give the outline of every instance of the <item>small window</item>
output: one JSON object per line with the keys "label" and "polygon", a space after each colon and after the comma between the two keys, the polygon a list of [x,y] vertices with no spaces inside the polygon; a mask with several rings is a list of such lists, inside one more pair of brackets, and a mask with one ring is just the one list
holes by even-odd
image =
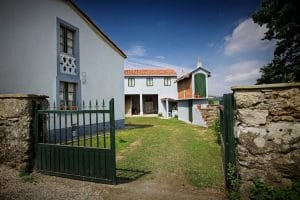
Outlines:
{"label": "small window", "polygon": [[74,55],[74,31],[71,30],[63,26],[60,26],[60,51],[64,53],[66,53],[70,55]]}
{"label": "small window", "polygon": [[135,79],[133,78],[128,78],[128,87],[135,87]]}
{"label": "small window", "polygon": [[76,105],[76,84],[74,83],[64,82],[60,82],[60,106],[61,110],[73,110],[77,108]]}
{"label": "small window", "polygon": [[146,81],[146,86],[153,86],[153,78],[147,78]]}
{"label": "small window", "polygon": [[171,86],[171,77],[165,77],[164,80],[164,86]]}

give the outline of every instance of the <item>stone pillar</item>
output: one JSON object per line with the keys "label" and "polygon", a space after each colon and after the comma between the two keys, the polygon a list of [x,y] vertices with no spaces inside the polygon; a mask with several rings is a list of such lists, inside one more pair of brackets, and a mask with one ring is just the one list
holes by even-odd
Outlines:
{"label": "stone pillar", "polygon": [[258,178],[268,184],[276,186],[290,186],[293,179],[300,179],[300,83],[291,83],[289,84],[271,84],[265,85],[233,87],[235,101],[236,103],[235,116],[235,125],[234,129],[237,140],[236,153],[236,158],[239,176],[241,180],[240,194],[247,199],[254,178]]}
{"label": "stone pillar", "polygon": [[0,163],[15,167],[19,170],[27,170],[32,168],[33,160],[33,147],[34,143],[33,130],[33,121],[34,115],[33,106],[34,102],[40,103],[43,109],[48,107],[47,96],[43,96],[27,94],[0,94]]}
{"label": "stone pillar", "polygon": [[142,117],[143,113],[143,96],[144,95],[140,94],[140,114]]}

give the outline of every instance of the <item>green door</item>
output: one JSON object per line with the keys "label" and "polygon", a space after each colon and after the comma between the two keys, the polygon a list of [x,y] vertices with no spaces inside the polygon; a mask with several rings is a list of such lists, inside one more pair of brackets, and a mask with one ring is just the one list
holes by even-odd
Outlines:
{"label": "green door", "polygon": [[199,73],[195,75],[194,78],[195,94],[196,95],[202,97],[206,97],[206,78],[204,74],[200,73]]}
{"label": "green door", "polygon": [[188,101],[189,115],[189,121],[192,122],[193,121],[193,117],[192,108],[193,107],[192,100],[190,100]]}

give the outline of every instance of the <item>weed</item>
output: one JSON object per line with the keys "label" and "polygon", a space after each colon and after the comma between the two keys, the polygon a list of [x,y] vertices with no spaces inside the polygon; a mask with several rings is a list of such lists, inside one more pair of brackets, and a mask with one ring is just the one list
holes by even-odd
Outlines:
{"label": "weed", "polygon": [[300,180],[294,181],[292,187],[288,188],[289,187],[276,187],[270,186],[264,183],[258,179],[254,179],[253,182],[254,186],[251,190],[249,199],[268,200],[282,199],[291,200],[299,200],[300,194]]}
{"label": "weed", "polygon": [[28,172],[24,171],[21,171],[19,174],[19,176],[23,182],[27,182],[32,183],[36,181],[32,174]]}
{"label": "weed", "polygon": [[240,187],[240,179],[238,177],[237,173],[237,169],[235,165],[231,163],[228,163],[227,168],[227,177],[229,181],[229,199],[232,200],[236,200],[240,199],[240,197],[238,192]]}

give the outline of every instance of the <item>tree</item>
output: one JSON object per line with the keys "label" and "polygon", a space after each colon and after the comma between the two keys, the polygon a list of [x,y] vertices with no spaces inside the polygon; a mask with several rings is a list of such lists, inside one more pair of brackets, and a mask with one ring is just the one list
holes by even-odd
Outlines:
{"label": "tree", "polygon": [[300,25],[299,21],[300,0],[263,0],[261,6],[257,12],[253,16],[253,20],[261,26],[265,24],[268,29],[263,39],[271,40],[276,39],[276,48],[274,52],[274,57],[271,63],[261,68],[260,71],[262,73],[261,77],[257,80],[257,84],[268,83],[293,82],[300,82]]}

